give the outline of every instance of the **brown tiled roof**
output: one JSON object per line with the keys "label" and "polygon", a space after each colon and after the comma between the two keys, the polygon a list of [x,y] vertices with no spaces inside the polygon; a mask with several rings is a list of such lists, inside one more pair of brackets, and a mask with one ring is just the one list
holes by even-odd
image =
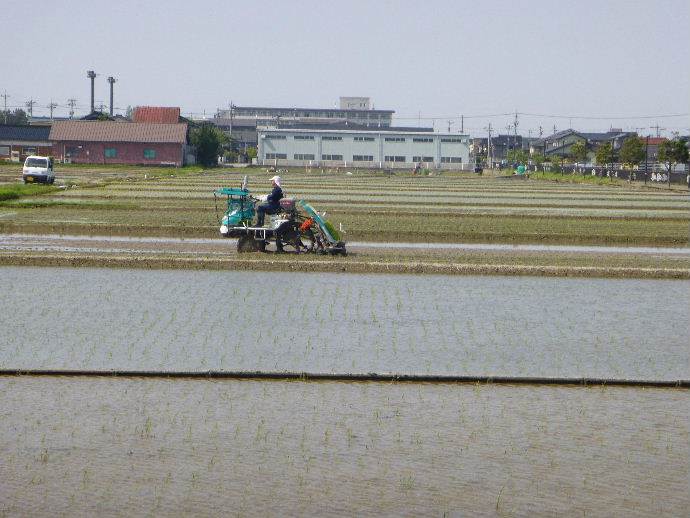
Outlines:
{"label": "brown tiled roof", "polygon": [[169,143],[186,143],[187,123],[165,124],[102,121],[82,121],[70,120],[68,121],[55,121],[52,126],[49,139],[53,141],[117,142]]}
{"label": "brown tiled roof", "polygon": [[134,109],[132,117],[133,122],[141,122],[156,123],[173,124],[179,122],[180,112],[180,107],[163,107],[139,106]]}

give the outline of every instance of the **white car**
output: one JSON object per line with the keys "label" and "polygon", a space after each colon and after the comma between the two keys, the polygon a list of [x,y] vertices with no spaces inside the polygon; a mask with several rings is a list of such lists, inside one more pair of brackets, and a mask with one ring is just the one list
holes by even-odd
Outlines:
{"label": "white car", "polygon": [[28,156],[25,161],[23,168],[23,175],[22,175],[24,183],[36,183],[41,182],[51,184],[53,184],[55,179],[54,170],[53,159],[50,157],[32,156]]}

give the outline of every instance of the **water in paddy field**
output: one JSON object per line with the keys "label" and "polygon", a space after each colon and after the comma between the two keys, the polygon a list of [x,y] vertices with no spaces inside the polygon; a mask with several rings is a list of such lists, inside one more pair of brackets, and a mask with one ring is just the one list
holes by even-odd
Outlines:
{"label": "water in paddy field", "polygon": [[687,516],[690,499],[686,486],[689,466],[688,390],[676,389],[439,384],[309,382],[0,376],[0,510],[10,516],[99,515],[232,515],[465,516]]}
{"label": "water in paddy field", "polygon": [[0,326],[3,336],[0,352],[0,369],[171,371],[259,371],[325,373],[382,373],[475,376],[558,377],[667,380],[690,379],[689,281],[388,275],[265,272],[42,268],[2,267],[3,291],[0,300]]}

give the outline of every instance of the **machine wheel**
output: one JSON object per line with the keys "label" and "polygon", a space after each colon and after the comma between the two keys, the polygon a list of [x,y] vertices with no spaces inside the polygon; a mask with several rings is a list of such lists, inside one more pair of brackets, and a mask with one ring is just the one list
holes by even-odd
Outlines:
{"label": "machine wheel", "polygon": [[253,236],[249,235],[243,235],[238,239],[237,248],[238,253],[245,253],[250,252],[265,251],[265,241],[261,240],[256,240]]}

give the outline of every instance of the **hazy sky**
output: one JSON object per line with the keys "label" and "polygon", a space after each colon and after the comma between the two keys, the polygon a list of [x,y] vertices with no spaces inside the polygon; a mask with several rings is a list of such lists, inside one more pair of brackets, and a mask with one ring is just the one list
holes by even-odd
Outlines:
{"label": "hazy sky", "polygon": [[[612,126],[647,133],[656,123],[670,131],[690,132],[690,3],[686,0],[599,0],[375,1],[191,1],[1,0],[5,21],[0,39],[3,61],[0,71],[0,93],[8,92],[8,106],[22,106],[30,97],[38,101],[33,114],[46,114],[51,99],[60,105],[54,113],[65,116],[67,98],[77,98],[79,112],[87,112],[90,93],[86,70],[96,70],[96,102],[108,103],[107,75],[116,76],[115,105],[121,109],[137,105],[181,106],[183,113],[210,115],[231,101],[238,105],[332,107],[341,95],[370,96],[378,109],[395,109],[397,125],[430,125],[446,130],[451,117],[454,131],[460,130],[459,114],[465,114],[465,132],[482,135],[489,122],[503,133],[513,117],[498,114],[519,111],[519,132],[535,134],[541,124],[546,135],[557,129],[605,130]],[[671,114],[686,114],[681,117],[658,117]]]}

